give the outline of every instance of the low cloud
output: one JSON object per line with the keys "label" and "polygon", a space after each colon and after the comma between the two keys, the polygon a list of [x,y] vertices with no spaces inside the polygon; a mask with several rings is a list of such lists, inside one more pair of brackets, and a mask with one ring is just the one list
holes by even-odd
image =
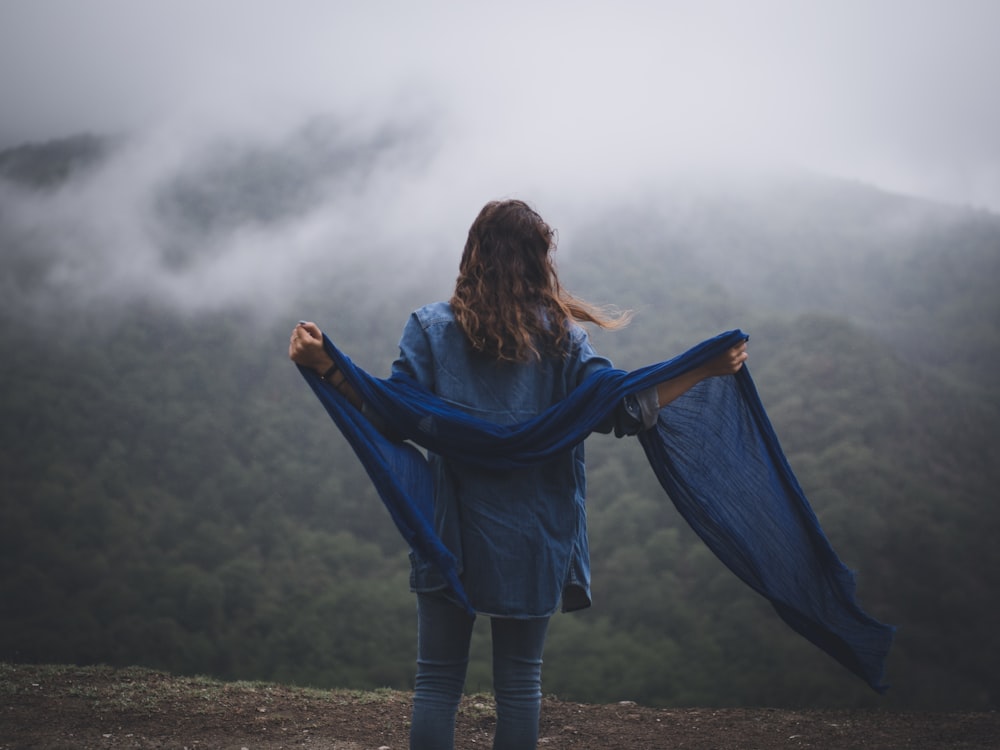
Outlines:
{"label": "low cloud", "polygon": [[[515,2],[491,8],[446,2],[350,4],[297,0],[281,4],[230,0],[138,4],[124,0],[12,0],[0,5],[0,145],[13,146],[86,132],[124,138],[110,159],[55,191],[30,191],[0,183],[0,224],[8,265],[18,260],[18,279],[87,298],[151,294],[187,307],[227,306],[241,299],[281,300],[322,266],[380,254],[395,271],[439,263],[452,274],[467,227],[484,201],[509,195],[529,199],[559,229],[563,247],[571,250],[575,228],[606,204],[649,203],[665,187],[698,178],[732,183],[733,175],[803,168],[949,202],[1000,208],[999,99],[991,94],[1000,54],[991,31],[1000,25],[1000,5],[985,0],[787,3],[626,2],[612,6]],[[44,263],[24,259],[27,245]]]}
{"label": "low cloud", "polygon": [[782,1],[697,3],[632,0],[612,5],[513,2],[494,7],[445,2],[352,4],[297,0],[279,4],[255,0],[138,4],[124,0],[9,0],[0,9],[0,142],[8,145],[82,132],[141,132],[163,129],[275,136],[314,116],[335,111],[360,127],[438,113],[447,154],[468,172],[494,175],[512,187],[617,189],[682,165],[703,161],[795,164],[943,200],[1000,208],[1000,158],[994,144],[1000,125],[1000,100],[992,94],[1000,53],[992,31],[1000,26],[1000,4],[985,0],[788,3]]}

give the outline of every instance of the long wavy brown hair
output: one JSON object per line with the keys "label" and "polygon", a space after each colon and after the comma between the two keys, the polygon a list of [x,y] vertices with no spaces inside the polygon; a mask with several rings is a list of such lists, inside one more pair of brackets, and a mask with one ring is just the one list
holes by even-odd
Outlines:
{"label": "long wavy brown hair", "polygon": [[590,304],[566,292],[560,285],[553,258],[556,245],[554,232],[535,210],[520,199],[488,202],[470,227],[451,304],[455,317],[474,349],[499,360],[526,361],[548,355],[559,356],[565,352],[572,321],[593,323],[602,328],[619,328],[627,324],[631,314]]}

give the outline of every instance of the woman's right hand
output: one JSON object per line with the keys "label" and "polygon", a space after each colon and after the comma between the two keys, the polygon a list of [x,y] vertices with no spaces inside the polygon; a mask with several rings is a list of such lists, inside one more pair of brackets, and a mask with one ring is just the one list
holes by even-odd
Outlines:
{"label": "woman's right hand", "polygon": [[666,381],[657,385],[657,394],[659,405],[662,408],[689,390],[698,383],[707,378],[734,374],[742,367],[748,356],[746,351],[747,347],[746,340],[722,353],[698,368]]}
{"label": "woman's right hand", "polygon": [[748,358],[747,347],[747,341],[743,341],[714,358],[704,365],[705,377],[713,377],[734,374],[740,370]]}

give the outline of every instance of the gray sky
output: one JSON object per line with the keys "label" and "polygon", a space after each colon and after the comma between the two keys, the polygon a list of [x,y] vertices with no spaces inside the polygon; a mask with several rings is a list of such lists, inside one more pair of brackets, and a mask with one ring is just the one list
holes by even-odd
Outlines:
{"label": "gray sky", "polygon": [[279,129],[312,112],[350,112],[361,122],[378,120],[386,110],[438,118],[445,126],[455,163],[484,174],[544,183],[614,187],[691,164],[793,164],[914,194],[1000,210],[1000,99],[996,80],[1000,67],[1000,3],[995,0],[626,0],[618,2],[345,2],[314,0],[0,0],[0,146],[87,131],[170,128],[193,132]]}

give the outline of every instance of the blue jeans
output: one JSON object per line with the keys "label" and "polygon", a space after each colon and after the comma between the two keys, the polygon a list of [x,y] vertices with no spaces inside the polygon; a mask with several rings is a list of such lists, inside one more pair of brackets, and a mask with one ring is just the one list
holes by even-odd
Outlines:
{"label": "blue jeans", "polygon": [[[410,741],[410,750],[453,750],[455,720],[465,681],[474,617],[440,595],[418,593],[418,653]],[[493,657],[493,682],[497,711],[497,722],[493,750],[528,750],[536,747],[541,699],[541,665],[548,618],[519,619],[491,618]]]}

